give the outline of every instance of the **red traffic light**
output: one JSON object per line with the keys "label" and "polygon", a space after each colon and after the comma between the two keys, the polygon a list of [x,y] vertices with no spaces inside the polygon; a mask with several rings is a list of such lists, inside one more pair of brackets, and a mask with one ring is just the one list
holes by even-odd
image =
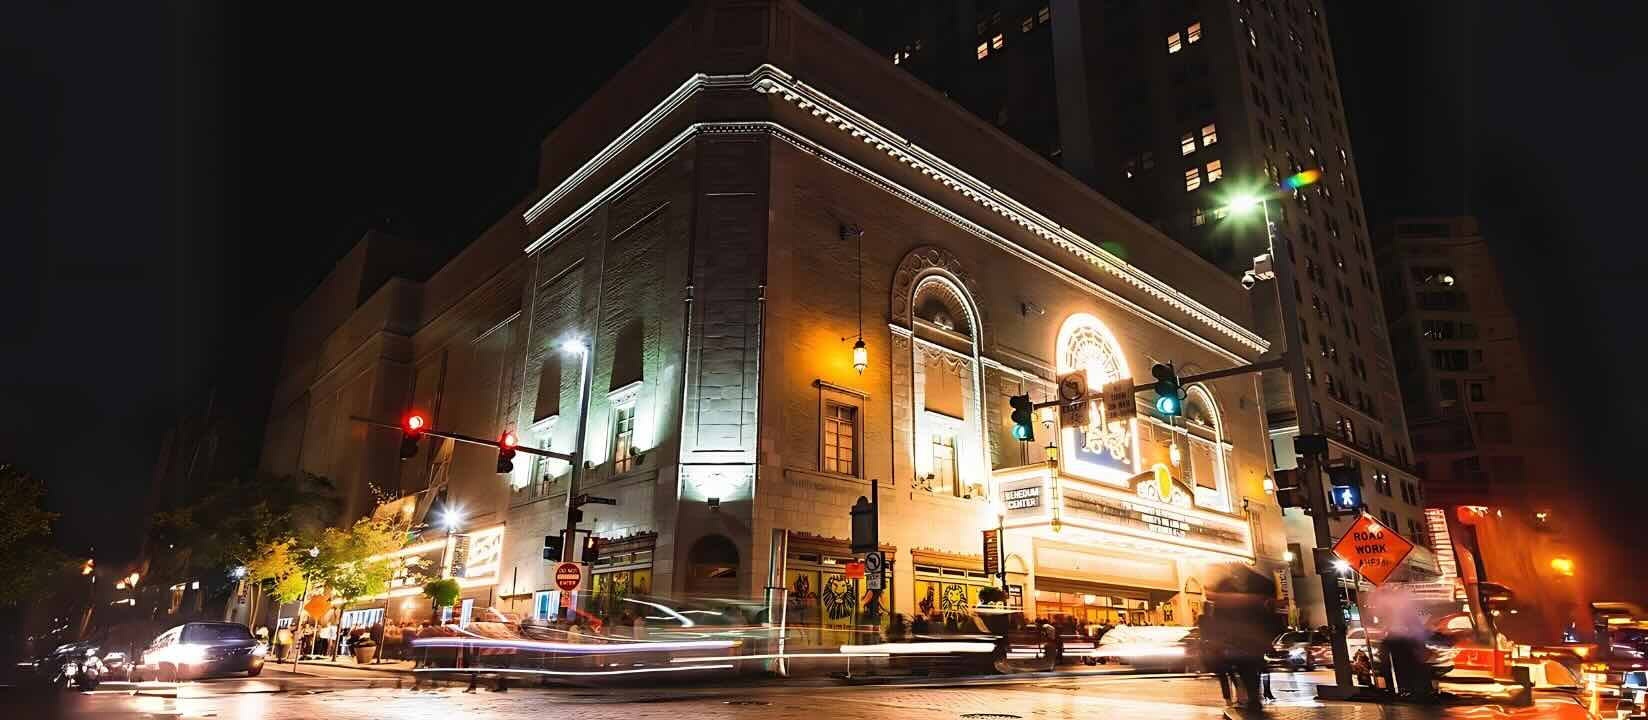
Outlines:
{"label": "red traffic light", "polygon": [[518,442],[518,438],[514,432],[504,432],[499,439],[499,444],[501,448],[513,448],[517,446]]}
{"label": "red traffic light", "polygon": [[427,421],[421,414],[413,413],[407,416],[404,422],[405,428],[411,432],[418,432],[424,429]]}

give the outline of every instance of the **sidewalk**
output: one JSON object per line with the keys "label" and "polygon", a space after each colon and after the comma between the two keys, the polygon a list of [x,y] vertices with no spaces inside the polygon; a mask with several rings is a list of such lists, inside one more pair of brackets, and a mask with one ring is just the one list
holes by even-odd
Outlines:
{"label": "sidewalk", "polygon": [[[328,659],[304,659],[298,663],[297,673],[322,677],[343,678],[413,676],[414,662],[409,660],[387,661],[381,663],[362,665],[341,656],[335,661]],[[293,672],[292,662],[285,662],[278,664],[268,664],[265,668],[289,672]]]}

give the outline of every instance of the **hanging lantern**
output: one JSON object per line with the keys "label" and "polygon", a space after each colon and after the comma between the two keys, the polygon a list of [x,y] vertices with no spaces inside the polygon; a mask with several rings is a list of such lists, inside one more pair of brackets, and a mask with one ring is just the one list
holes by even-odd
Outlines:
{"label": "hanging lantern", "polygon": [[1057,465],[1059,458],[1059,447],[1051,438],[1044,449],[1047,462],[1051,465]]}
{"label": "hanging lantern", "polygon": [[852,363],[855,370],[861,375],[868,365],[867,348],[861,336],[855,343],[853,347]]}

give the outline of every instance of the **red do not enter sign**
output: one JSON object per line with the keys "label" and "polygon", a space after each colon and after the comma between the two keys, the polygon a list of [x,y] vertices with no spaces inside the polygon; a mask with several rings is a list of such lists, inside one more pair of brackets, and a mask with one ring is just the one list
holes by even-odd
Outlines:
{"label": "red do not enter sign", "polygon": [[554,571],[554,580],[556,587],[565,592],[571,592],[578,589],[582,578],[582,571],[579,564],[568,562],[558,563]]}

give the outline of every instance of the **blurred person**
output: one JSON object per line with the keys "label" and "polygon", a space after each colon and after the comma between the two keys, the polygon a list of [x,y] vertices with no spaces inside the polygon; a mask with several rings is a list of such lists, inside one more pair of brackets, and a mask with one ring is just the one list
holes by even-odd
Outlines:
{"label": "blurred person", "polygon": [[315,651],[317,655],[327,655],[329,649],[337,638],[338,632],[337,626],[329,624],[319,629],[316,644],[316,649]]}
{"label": "blurred person", "polygon": [[1419,602],[1406,589],[1387,585],[1376,589],[1369,595],[1368,606],[1375,609],[1386,634],[1382,646],[1388,678],[1394,681],[1393,691],[1417,701],[1428,701],[1435,698],[1435,685],[1426,660],[1426,643],[1432,635]]}
{"label": "blurred person", "polygon": [[1204,611],[1198,619],[1197,626],[1200,632],[1201,644],[1199,651],[1204,670],[1213,674],[1218,681],[1224,702],[1227,707],[1235,704],[1235,698],[1233,694],[1233,673],[1227,659],[1216,617],[1217,607],[1212,601],[1204,604]]}
{"label": "blurred person", "polygon": [[293,644],[293,634],[288,626],[279,626],[274,634],[274,641],[275,657],[279,660],[284,661]]}
{"label": "blurred person", "polygon": [[1222,652],[1225,666],[1237,681],[1237,702],[1244,709],[1258,709],[1262,707],[1262,677],[1265,673],[1263,654],[1269,648],[1273,636],[1275,587],[1273,581],[1244,566],[1234,566],[1214,585],[1211,599],[1215,608],[1205,628],[1206,635]]}

